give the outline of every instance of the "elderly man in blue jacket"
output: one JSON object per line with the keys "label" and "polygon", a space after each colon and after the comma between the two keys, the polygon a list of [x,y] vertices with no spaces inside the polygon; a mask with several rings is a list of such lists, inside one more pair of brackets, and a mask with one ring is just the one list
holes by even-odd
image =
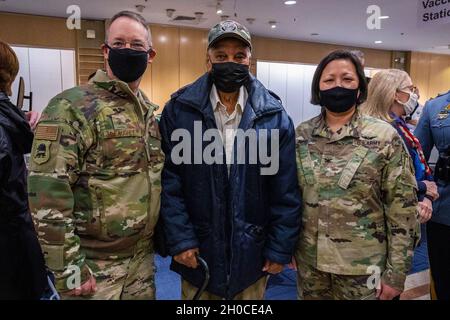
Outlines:
{"label": "elderly man in blue jacket", "polygon": [[284,265],[289,263],[298,238],[301,218],[301,200],[298,185],[295,155],[295,139],[294,126],[277,96],[268,90],[250,74],[249,70],[252,47],[250,34],[246,28],[237,22],[229,20],[220,23],[210,30],[208,41],[207,62],[209,71],[195,82],[175,93],[165,107],[161,119],[162,147],[167,157],[162,175],[161,217],[163,222],[168,252],[173,257],[171,269],[183,276],[182,299],[191,299],[204,280],[204,275],[197,262],[198,254],[209,264],[211,277],[207,289],[200,299],[263,299],[268,275],[281,272]]}

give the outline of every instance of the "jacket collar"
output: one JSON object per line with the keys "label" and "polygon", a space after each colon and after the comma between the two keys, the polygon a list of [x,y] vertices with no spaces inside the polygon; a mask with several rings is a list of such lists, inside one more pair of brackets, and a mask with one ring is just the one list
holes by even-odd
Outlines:
{"label": "jacket collar", "polygon": [[0,91],[0,101],[9,100],[9,97],[4,92]]}
{"label": "jacket collar", "polygon": [[[208,72],[191,85],[180,90],[176,99],[181,103],[186,104],[198,110],[203,113],[208,115],[212,114],[212,107],[210,101],[210,94],[212,87],[212,80]],[[244,109],[244,115],[248,113],[245,109],[249,106],[251,108],[255,117],[260,117],[266,114],[282,111],[283,108],[280,102],[273,96],[269,92],[255,77],[251,75],[250,80],[246,87],[248,94],[247,104]]]}
{"label": "jacket collar", "polygon": [[405,120],[401,117],[397,116],[395,113],[391,112],[389,114],[390,116],[393,120],[393,122],[406,126],[406,124]]}
{"label": "jacket collar", "polygon": [[150,107],[155,111],[159,108],[150,102],[150,101],[143,91],[139,89],[137,95],[134,94],[130,88],[127,83],[116,79],[110,79],[105,71],[101,70],[97,70],[95,76],[88,83],[93,83],[100,87],[113,93],[123,98],[128,99],[131,97],[132,99],[136,98],[140,101],[142,106],[146,109]]}
{"label": "jacket collar", "polygon": [[30,152],[33,140],[33,134],[23,112],[10,102],[8,98],[5,93],[0,92],[0,122],[4,128],[9,134],[13,142],[22,153],[25,154]]}
{"label": "jacket collar", "polygon": [[361,138],[361,120],[362,116],[357,108],[351,119],[349,123],[345,124],[338,132],[334,133],[330,130],[326,122],[325,117],[325,110],[323,110],[320,116],[316,119],[314,124],[315,126],[312,133],[313,136],[318,136],[329,139],[333,141],[337,141],[342,139],[346,137]]}

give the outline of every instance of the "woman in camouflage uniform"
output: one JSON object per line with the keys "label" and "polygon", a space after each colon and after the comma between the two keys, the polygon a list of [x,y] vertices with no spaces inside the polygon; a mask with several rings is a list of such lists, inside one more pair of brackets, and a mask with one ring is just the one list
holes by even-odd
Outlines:
{"label": "woman in camouflage uniform", "polygon": [[318,66],[312,83],[312,103],[323,107],[321,115],[303,123],[296,130],[298,175],[303,198],[303,224],[295,257],[298,265],[298,291],[300,299],[393,299],[403,291],[405,279],[411,263],[416,225],[417,189],[409,156],[396,130],[386,122],[360,114],[358,107],[367,98],[367,85],[362,67],[358,59],[348,51],[338,50],[325,57]]}

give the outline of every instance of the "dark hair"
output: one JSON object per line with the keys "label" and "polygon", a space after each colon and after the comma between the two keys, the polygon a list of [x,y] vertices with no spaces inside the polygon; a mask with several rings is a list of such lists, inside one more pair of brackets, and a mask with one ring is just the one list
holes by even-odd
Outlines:
{"label": "dark hair", "polygon": [[324,70],[329,63],[335,60],[347,60],[353,63],[355,67],[356,71],[359,81],[359,86],[358,88],[360,92],[359,96],[357,100],[357,106],[360,105],[367,99],[368,89],[367,83],[363,67],[359,59],[353,54],[347,50],[336,50],[327,55],[319,64],[315,72],[312,83],[311,92],[311,104],[316,105],[320,105],[320,79]]}
{"label": "dark hair", "polygon": [[19,69],[19,62],[17,57],[13,49],[6,43],[0,40],[0,92],[4,92],[11,97],[12,93],[11,86],[18,73]]}
{"label": "dark hair", "polygon": [[[126,11],[121,11],[116,14],[112,17],[110,21],[110,25],[116,20],[122,17],[126,17],[136,21],[140,23],[148,32],[148,39],[150,46],[151,44],[151,34],[150,30],[148,26],[148,23],[145,18],[141,15],[137,13],[131,11],[127,11],[125,10]],[[105,42],[106,44],[108,40],[109,28],[108,29],[105,36]]]}

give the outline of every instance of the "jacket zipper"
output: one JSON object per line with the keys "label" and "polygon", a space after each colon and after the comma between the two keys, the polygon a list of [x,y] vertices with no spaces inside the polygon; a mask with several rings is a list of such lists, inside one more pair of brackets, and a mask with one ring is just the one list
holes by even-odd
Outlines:
{"label": "jacket zipper", "polygon": [[[232,300],[233,298],[230,294],[230,289],[231,271],[233,259],[233,251],[232,246],[234,234],[234,213],[235,211],[233,206],[231,212],[231,233],[229,241],[230,249],[230,261],[227,267],[227,275],[226,292],[227,300]],[[270,111],[258,116],[258,115],[251,119],[248,127],[243,130],[246,130],[252,127],[255,121],[265,116],[274,114],[279,112],[282,110],[273,110],[275,111]],[[228,178],[228,184],[230,180],[232,173],[234,177],[235,169],[236,164],[232,164],[230,170],[230,174]],[[198,111],[204,116],[206,115],[193,105],[188,103],[183,103]],[[232,199],[233,204],[235,199]],[[218,129],[216,125],[215,129]]]}

